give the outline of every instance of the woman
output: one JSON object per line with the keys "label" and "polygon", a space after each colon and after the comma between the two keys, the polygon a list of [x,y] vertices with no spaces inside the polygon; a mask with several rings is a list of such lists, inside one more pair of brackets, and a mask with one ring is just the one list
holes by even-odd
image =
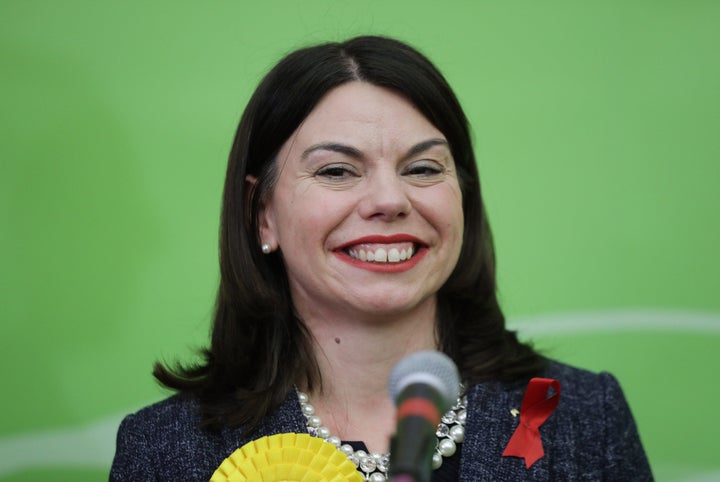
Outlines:
{"label": "woman", "polygon": [[[451,422],[454,443],[444,442],[434,461],[433,480],[648,480],[652,477],[634,422],[617,382],[608,374],[595,375],[544,358],[506,329],[496,296],[494,254],[465,114],[444,78],[424,56],[402,42],[380,37],[360,37],[343,42],[320,45],[291,53],[268,73],[252,97],[239,124],[227,170],[221,222],[221,277],[211,342],[203,363],[172,369],[157,364],[154,376],[179,394],[126,418],[121,425],[110,480],[206,480],[236,448],[268,434],[312,432],[337,443],[355,461],[367,460],[364,453],[386,454],[395,425],[395,410],[386,388],[389,372],[403,356],[421,350],[441,350],[457,363],[467,397],[450,418],[467,409],[467,423]],[[542,453],[531,456],[509,447],[510,439],[522,426],[524,391],[533,376],[553,380],[552,400],[561,399],[541,429]],[[377,455],[372,463],[358,464],[366,480],[385,480],[384,461]]]}

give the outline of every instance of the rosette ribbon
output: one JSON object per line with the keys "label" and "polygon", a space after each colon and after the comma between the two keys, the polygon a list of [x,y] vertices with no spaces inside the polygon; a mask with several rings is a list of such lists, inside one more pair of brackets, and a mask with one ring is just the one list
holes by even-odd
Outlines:
{"label": "rosette ribbon", "polygon": [[[558,405],[560,396],[560,384],[557,380],[544,378],[532,378],[529,383],[523,399],[519,414],[520,421],[502,455],[524,458],[527,470],[538,460],[544,456],[544,451],[539,431],[539,427],[548,419]],[[550,388],[555,392],[550,394]]]}
{"label": "rosette ribbon", "polygon": [[250,442],[237,449],[227,458],[221,464],[211,477],[209,482],[363,482],[363,478],[346,455],[332,444],[309,434],[285,433],[263,437]]}

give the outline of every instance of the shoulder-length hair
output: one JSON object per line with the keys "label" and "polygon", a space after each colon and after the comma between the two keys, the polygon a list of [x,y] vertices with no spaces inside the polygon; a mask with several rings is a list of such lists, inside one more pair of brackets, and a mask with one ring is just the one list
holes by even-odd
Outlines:
{"label": "shoulder-length hair", "polygon": [[[224,188],[220,233],[220,277],[210,347],[203,351],[204,362],[170,368],[156,362],[154,374],[162,384],[199,400],[203,425],[209,428],[244,426],[250,428],[283,402],[295,383],[302,381],[311,388],[321,381],[312,346],[312,338],[293,308],[285,268],[280,253],[265,255],[260,250],[258,214],[276,181],[278,167],[276,157],[281,147],[327,92],[345,83],[359,81],[390,89],[406,97],[447,139],[458,171],[464,214],[464,236],[460,258],[453,272],[438,294],[437,328],[440,348],[456,362],[465,383],[493,380],[509,380],[538,373],[545,360],[505,328],[505,321],[496,296],[495,260],[491,233],[484,207],[467,119],[457,99],[444,77],[425,56],[406,44],[386,37],[362,36],[340,43],[327,43],[298,50],[284,57],[261,81],[242,115],[229,157]],[[247,182],[248,176],[256,178],[254,183]]]}

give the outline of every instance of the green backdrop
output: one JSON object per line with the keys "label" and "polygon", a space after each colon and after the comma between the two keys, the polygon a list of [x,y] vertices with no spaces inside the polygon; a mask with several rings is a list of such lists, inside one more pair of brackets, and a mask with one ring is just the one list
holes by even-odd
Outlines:
{"label": "green backdrop", "polygon": [[284,53],[302,45],[364,33],[387,33],[415,44],[438,64],[456,90],[472,123],[483,184],[497,245],[501,298],[511,324],[549,354],[578,366],[615,372],[627,393],[658,480],[720,480],[717,414],[720,319],[719,287],[720,205],[720,1],[418,1],[329,0],[188,2],[4,0],[0,5],[0,360],[2,371],[2,409],[0,417],[0,480],[106,480],[120,416],[166,395],[149,376],[153,360],[187,358],[206,340],[217,277],[217,226],[224,167],[235,125],[250,93],[264,72]]}

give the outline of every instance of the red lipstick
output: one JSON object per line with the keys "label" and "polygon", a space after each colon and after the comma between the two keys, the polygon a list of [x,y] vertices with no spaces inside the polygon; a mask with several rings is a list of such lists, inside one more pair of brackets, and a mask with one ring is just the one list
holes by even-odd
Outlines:
{"label": "red lipstick", "polygon": [[[355,239],[340,246],[333,251],[336,257],[342,261],[358,268],[370,271],[385,273],[397,273],[407,271],[413,268],[427,253],[427,246],[420,240],[416,237],[406,234],[396,234],[392,235],[370,235]],[[408,259],[396,262],[386,262],[364,261],[350,256],[349,251],[356,246],[372,244],[385,245],[386,244],[412,243],[414,247],[414,253],[412,257]]]}

